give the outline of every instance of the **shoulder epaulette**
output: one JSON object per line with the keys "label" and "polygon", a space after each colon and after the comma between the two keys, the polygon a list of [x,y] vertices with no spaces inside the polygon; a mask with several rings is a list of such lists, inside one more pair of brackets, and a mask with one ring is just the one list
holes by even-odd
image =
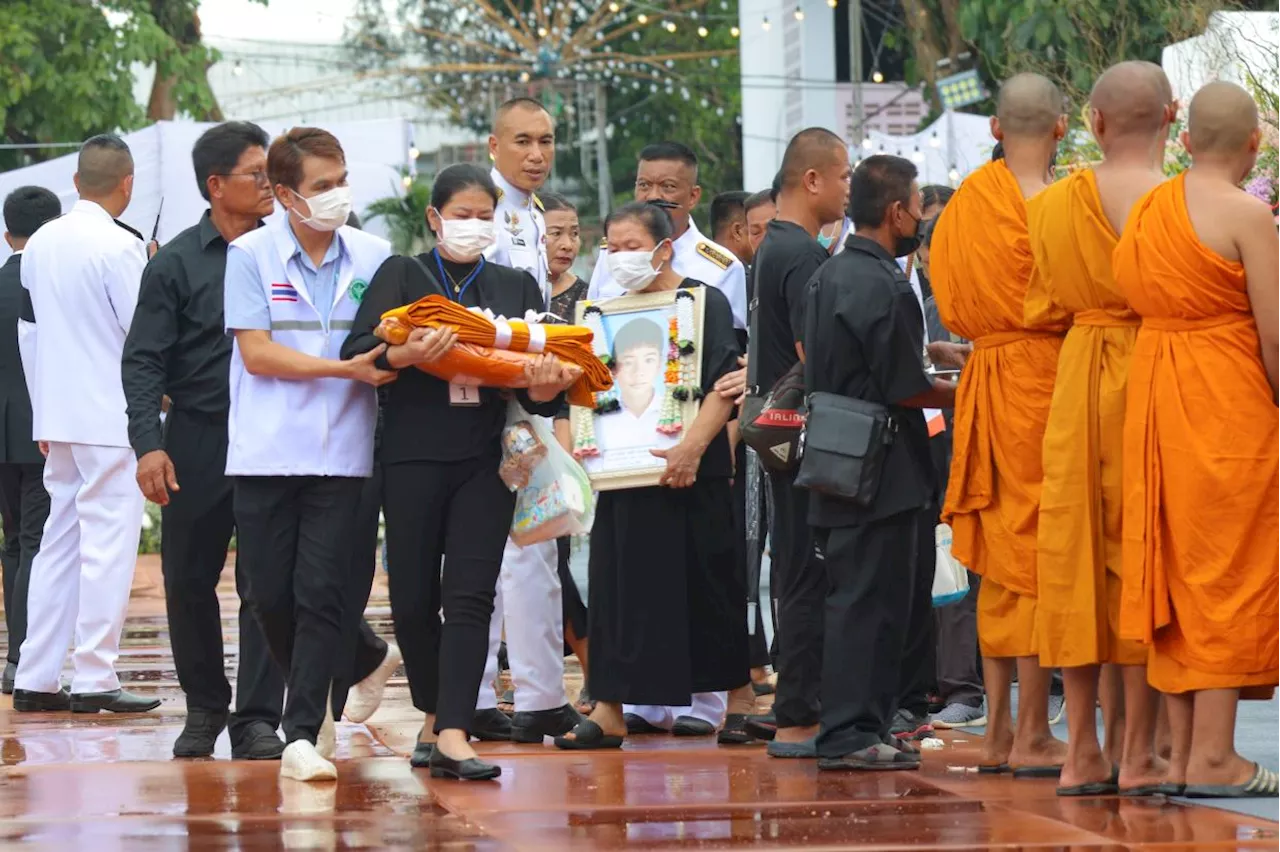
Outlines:
{"label": "shoulder epaulette", "polygon": [[696,250],[698,254],[710,261],[723,270],[729,268],[733,262],[733,258],[713,244],[705,241],[697,243]]}
{"label": "shoulder epaulette", "polygon": [[116,225],[132,234],[140,240],[145,241],[144,237],[140,232],[123,222],[117,219],[113,219],[113,221]]}
{"label": "shoulder epaulette", "polygon": [[607,249],[607,237],[602,237],[599,242],[598,247],[602,250]]}
{"label": "shoulder epaulette", "polygon": [[539,210],[545,212],[544,204],[536,194],[532,194],[531,199],[534,206]]}
{"label": "shoulder epaulette", "polygon": [[504,189],[500,187],[496,187],[497,199],[498,203],[502,201],[505,195]]}

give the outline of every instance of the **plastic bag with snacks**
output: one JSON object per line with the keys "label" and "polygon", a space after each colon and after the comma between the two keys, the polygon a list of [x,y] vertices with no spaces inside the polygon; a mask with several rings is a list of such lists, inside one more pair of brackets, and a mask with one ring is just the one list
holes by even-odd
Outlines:
{"label": "plastic bag with snacks", "polygon": [[527,414],[516,400],[512,400],[503,434],[503,458],[500,469],[501,478],[516,494],[516,505],[510,532],[511,541],[522,547],[568,535],[578,535],[589,531],[593,520],[595,503],[589,479],[581,467],[556,439],[547,419]]}

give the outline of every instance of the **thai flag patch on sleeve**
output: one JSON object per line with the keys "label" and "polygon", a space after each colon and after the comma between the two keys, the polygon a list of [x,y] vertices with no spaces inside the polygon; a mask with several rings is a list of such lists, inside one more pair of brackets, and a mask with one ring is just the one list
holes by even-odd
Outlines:
{"label": "thai flag patch on sleeve", "polygon": [[298,291],[291,285],[287,283],[273,283],[271,286],[271,301],[284,302],[296,302],[299,300]]}

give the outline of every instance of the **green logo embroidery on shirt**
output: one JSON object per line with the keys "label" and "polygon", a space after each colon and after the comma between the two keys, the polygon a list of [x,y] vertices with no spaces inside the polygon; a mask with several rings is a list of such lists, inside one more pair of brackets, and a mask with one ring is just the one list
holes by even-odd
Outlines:
{"label": "green logo embroidery on shirt", "polygon": [[350,294],[353,300],[357,302],[361,302],[369,286],[368,282],[362,279],[355,279],[350,286]]}

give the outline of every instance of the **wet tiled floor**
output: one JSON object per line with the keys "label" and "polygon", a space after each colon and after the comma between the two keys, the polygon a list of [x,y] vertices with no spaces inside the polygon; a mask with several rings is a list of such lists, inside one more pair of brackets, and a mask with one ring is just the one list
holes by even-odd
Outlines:
{"label": "wet tiled floor", "polygon": [[[635,737],[621,753],[562,753],[548,746],[485,745],[480,750],[504,769],[494,785],[435,781],[408,766],[406,756],[419,725],[402,676],[393,679],[382,709],[365,725],[339,724],[339,782],[312,786],[277,779],[277,764],[231,761],[225,733],[213,761],[174,761],[169,752],[181,725],[184,704],[174,676],[154,562],[144,558],[139,567],[120,672],[131,688],[163,698],[160,710],[139,716],[15,714],[7,697],[0,700],[0,848],[145,852],[152,850],[401,849],[429,850],[792,849],[1275,849],[1280,835],[1273,821],[1165,800],[1065,800],[1055,797],[1053,782],[981,777],[964,770],[976,762],[978,739],[970,734],[951,734],[942,750],[926,752],[923,771],[913,773],[821,774],[808,762],[769,760],[760,747],[718,748],[712,740]],[[384,586],[378,583],[369,613],[376,630],[389,634]],[[233,613],[231,586],[224,583],[224,612]],[[235,647],[228,642],[228,670],[233,672]]]}

